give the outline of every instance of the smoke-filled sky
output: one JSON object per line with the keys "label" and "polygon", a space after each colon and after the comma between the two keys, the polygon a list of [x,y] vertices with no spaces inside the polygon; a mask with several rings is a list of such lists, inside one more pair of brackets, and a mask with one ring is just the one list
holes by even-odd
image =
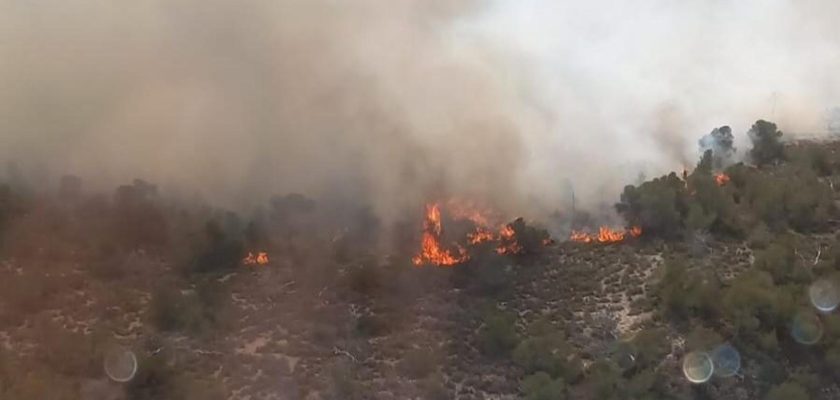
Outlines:
{"label": "smoke-filled sky", "polygon": [[292,192],[345,197],[371,203],[386,219],[431,196],[454,192],[479,197],[524,214],[563,208],[573,187],[579,199],[612,203],[623,184],[632,183],[642,169],[649,175],[695,163],[699,136],[727,123],[742,141],[750,124],[759,117],[776,121],[785,132],[824,132],[826,110],[840,104],[840,2],[833,0],[552,1],[546,0],[447,1],[443,0],[148,0],[129,2],[98,0],[0,0],[0,161],[16,161],[24,170],[80,174],[90,186],[108,187],[139,177],[160,184],[165,192],[200,196],[223,206],[246,207],[261,203],[271,194]]}

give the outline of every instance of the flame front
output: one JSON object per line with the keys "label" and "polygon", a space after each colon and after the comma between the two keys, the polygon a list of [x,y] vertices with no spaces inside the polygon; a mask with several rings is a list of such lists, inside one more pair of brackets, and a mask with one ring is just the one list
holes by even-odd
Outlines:
{"label": "flame front", "polygon": [[624,241],[628,233],[632,238],[639,238],[642,234],[642,227],[634,226],[626,230],[615,229],[605,226],[600,226],[598,234],[590,234],[584,231],[571,230],[570,241],[581,243],[591,243],[595,242],[602,243],[616,243]]}
{"label": "flame front", "polygon": [[269,263],[269,257],[267,252],[258,252],[255,254],[249,251],[248,255],[241,261],[245,265],[265,265]]}
{"label": "flame front", "polygon": [[440,238],[442,233],[442,228],[440,208],[437,203],[426,205],[426,215],[424,223],[424,229],[421,244],[421,250],[419,254],[411,259],[414,264],[419,266],[427,263],[442,266],[451,266],[468,260],[468,256],[465,249],[461,246],[457,246],[458,254],[454,255],[449,251],[443,248],[440,242]]}
{"label": "flame front", "polygon": [[573,230],[571,234],[570,239],[572,241],[583,243],[591,243],[593,239],[592,238],[588,233],[581,231],[577,231]]}
{"label": "flame front", "polygon": [[468,234],[468,239],[470,244],[477,244],[490,241],[496,240],[496,235],[491,231],[481,227],[477,227],[475,231]]}
{"label": "flame front", "polygon": [[625,236],[625,232],[620,230],[614,230],[602,225],[599,230],[598,239],[599,243],[612,243],[619,242],[623,241]]}
{"label": "flame front", "polygon": [[720,172],[722,173],[719,173],[715,174],[715,181],[718,186],[723,186],[730,182],[730,178],[727,174]]}
{"label": "flame front", "polygon": [[[503,255],[513,255],[522,254],[526,249],[518,242],[517,233],[512,224],[498,224],[503,217],[498,213],[487,207],[483,208],[472,202],[454,199],[449,199],[443,207],[440,203],[431,203],[426,205],[426,210],[420,250],[412,259],[412,263],[418,266],[426,264],[434,264],[440,266],[452,266],[470,260],[469,248],[486,243],[492,243],[495,253]],[[460,238],[453,238],[453,243],[442,243],[443,236],[442,213],[445,209],[447,221],[471,221],[475,229]],[[547,238],[542,244],[547,246],[554,242]]]}
{"label": "flame front", "polygon": [[510,224],[502,226],[499,232],[499,244],[496,249],[497,254],[520,254],[523,250],[523,246],[516,241],[516,233]]}

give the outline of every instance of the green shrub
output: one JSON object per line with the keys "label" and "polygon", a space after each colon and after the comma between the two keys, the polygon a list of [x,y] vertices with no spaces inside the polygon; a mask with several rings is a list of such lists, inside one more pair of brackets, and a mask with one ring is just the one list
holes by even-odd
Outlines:
{"label": "green shrub", "polygon": [[657,287],[657,293],[659,300],[659,307],[662,314],[670,318],[685,319],[698,316],[710,319],[716,318],[720,312],[719,298],[721,285],[714,271],[693,269],[689,270],[684,259],[671,259],[664,264],[665,272]]}
{"label": "green shrub", "polygon": [[484,318],[484,324],[479,332],[477,340],[478,347],[484,355],[494,357],[500,357],[507,356],[514,347],[516,347],[519,341],[515,328],[516,315],[512,313],[498,310],[488,313]]}
{"label": "green shrub", "polygon": [[512,359],[528,373],[545,372],[554,377],[561,377],[567,382],[574,382],[582,372],[582,365],[580,360],[575,356],[573,347],[567,343],[561,332],[557,331],[552,331],[528,338],[519,343],[512,353]]}
{"label": "green shrub", "polygon": [[523,379],[521,385],[521,389],[527,400],[561,400],[566,399],[566,383],[561,379],[553,379],[547,374],[543,372],[538,372]]}
{"label": "green shrub", "polygon": [[632,225],[641,227],[646,234],[665,236],[676,234],[682,229],[682,219],[687,211],[685,184],[675,173],[645,182],[637,187],[632,185],[626,186],[620,198],[620,202],[616,204],[616,210]]}
{"label": "green shrub", "polygon": [[780,140],[783,134],[774,123],[763,120],[758,120],[751,128],[748,133],[753,146],[749,153],[752,160],[755,164],[760,166],[776,162],[782,160],[784,155],[784,147]]}

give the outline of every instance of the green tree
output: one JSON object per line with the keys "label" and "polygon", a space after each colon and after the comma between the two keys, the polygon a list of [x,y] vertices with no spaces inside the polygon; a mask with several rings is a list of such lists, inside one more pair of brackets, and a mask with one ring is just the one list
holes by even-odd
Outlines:
{"label": "green tree", "polygon": [[774,123],[763,120],[758,120],[749,130],[748,135],[752,142],[753,146],[749,153],[752,160],[755,164],[760,166],[776,162],[782,160],[784,155],[784,147],[780,140],[783,134]]}
{"label": "green tree", "polygon": [[626,186],[620,198],[620,202],[616,204],[616,209],[631,225],[639,226],[648,234],[667,236],[678,233],[682,227],[682,219],[687,210],[685,183],[672,172],[671,174],[643,183],[638,187],[631,185]]}

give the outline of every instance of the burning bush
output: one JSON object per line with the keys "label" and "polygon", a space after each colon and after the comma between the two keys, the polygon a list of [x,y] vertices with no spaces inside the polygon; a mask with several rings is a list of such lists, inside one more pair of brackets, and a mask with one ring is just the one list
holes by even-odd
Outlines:
{"label": "burning bush", "polygon": [[521,217],[510,223],[498,225],[495,229],[490,218],[477,209],[465,208],[463,204],[450,202],[452,210],[444,214],[444,208],[438,203],[427,204],[423,226],[420,251],[411,261],[416,265],[433,264],[439,266],[451,266],[464,263],[471,259],[471,251],[475,249],[487,249],[488,243],[493,245],[496,253],[502,255],[524,255],[537,253],[551,241],[546,230],[528,226]]}

